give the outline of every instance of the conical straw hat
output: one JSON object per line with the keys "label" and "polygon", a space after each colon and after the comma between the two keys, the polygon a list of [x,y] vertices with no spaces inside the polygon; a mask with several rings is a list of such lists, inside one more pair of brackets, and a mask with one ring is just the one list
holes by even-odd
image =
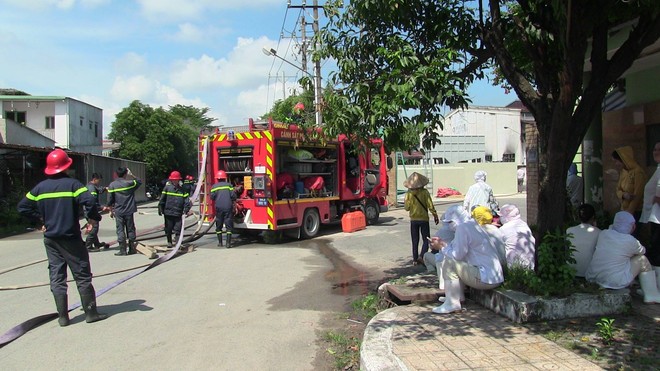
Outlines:
{"label": "conical straw hat", "polygon": [[422,188],[428,184],[430,180],[426,177],[416,172],[413,172],[403,183],[404,187],[411,189],[415,189]]}

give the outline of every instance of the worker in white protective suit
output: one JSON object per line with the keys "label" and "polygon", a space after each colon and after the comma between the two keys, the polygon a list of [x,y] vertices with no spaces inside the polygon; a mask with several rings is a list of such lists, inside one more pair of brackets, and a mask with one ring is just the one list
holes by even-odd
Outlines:
{"label": "worker in white protective suit", "polygon": [[[430,251],[424,254],[424,261],[428,272],[437,272],[439,280],[439,288],[444,291],[444,284],[441,267],[444,256],[443,254],[439,252],[440,248],[439,240],[449,244],[454,238],[455,231],[458,225],[462,224],[470,219],[469,214],[465,211],[461,205],[454,205],[449,207],[441,217],[442,225],[431,240],[431,248],[438,253],[434,253]],[[433,245],[437,247],[437,249],[433,249]]]}
{"label": "worker in white protective suit", "polygon": [[593,256],[598,238],[601,231],[596,225],[595,210],[591,204],[583,204],[578,207],[578,216],[581,221],[579,225],[571,227],[566,230],[568,237],[573,246],[574,250],[572,255],[576,262],[570,265],[576,270],[575,276],[580,277],[584,277]]}
{"label": "worker in white protective suit", "polygon": [[506,264],[508,268],[517,265],[533,270],[535,265],[535,239],[528,224],[521,219],[520,212],[517,206],[509,204],[500,207],[500,222],[502,225],[500,229],[505,245]]}
{"label": "worker in white protective suit", "polygon": [[655,274],[648,260],[644,255],[646,249],[631,235],[635,229],[635,218],[628,211],[620,211],[615,215],[613,224],[606,230],[600,232],[594,254],[585,276],[588,281],[596,283],[604,288],[619,289],[627,287],[631,284],[635,277],[639,275],[639,280],[644,296],[644,303],[660,303],[660,294],[658,290],[658,284]]}
{"label": "worker in white protective suit", "polygon": [[462,310],[460,299],[462,292],[461,283],[474,288],[484,290],[494,289],[500,285],[504,280],[502,268],[496,247],[492,245],[490,236],[483,226],[492,222],[492,215],[487,207],[479,206],[472,211],[472,219],[458,226],[457,226],[454,238],[451,243],[438,242],[444,257],[442,268],[445,291],[445,303],[433,309],[433,313],[445,314]]}
{"label": "worker in white protective suit", "polygon": [[489,208],[492,214],[496,215],[500,210],[493,194],[492,187],[486,183],[487,172],[480,170],[474,173],[475,183],[469,187],[464,199],[463,206],[465,210],[469,213],[477,206],[484,206]]}

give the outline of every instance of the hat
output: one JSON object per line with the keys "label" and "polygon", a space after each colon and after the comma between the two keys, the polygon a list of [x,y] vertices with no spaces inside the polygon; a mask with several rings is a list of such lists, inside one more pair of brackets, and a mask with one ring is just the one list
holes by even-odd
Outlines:
{"label": "hat", "polygon": [[463,223],[468,220],[469,220],[470,216],[467,212],[462,205],[451,205],[442,216],[441,220],[446,223],[453,222],[457,225]]}
{"label": "hat", "polygon": [[413,172],[403,183],[404,187],[411,189],[415,189],[422,188],[428,184],[430,180],[426,177],[416,172]]}
{"label": "hat", "polygon": [[493,219],[493,218],[492,214],[488,207],[480,206],[476,206],[472,212],[472,216],[479,225],[491,224]]}
{"label": "hat", "polygon": [[612,229],[620,233],[626,234],[630,234],[633,232],[635,225],[635,219],[633,215],[626,211],[618,211],[615,215],[611,229]]}
{"label": "hat", "polygon": [[500,222],[503,224],[516,219],[520,219],[520,211],[517,206],[510,204],[506,204],[501,207],[499,212],[500,218]]}

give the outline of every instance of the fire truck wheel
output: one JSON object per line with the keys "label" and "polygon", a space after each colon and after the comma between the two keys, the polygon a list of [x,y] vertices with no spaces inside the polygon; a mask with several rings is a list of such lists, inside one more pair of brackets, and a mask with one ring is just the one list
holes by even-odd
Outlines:
{"label": "fire truck wheel", "polygon": [[377,223],[379,218],[380,207],[376,201],[372,199],[367,199],[365,203],[364,209],[367,225],[373,225]]}
{"label": "fire truck wheel", "polygon": [[320,217],[317,209],[312,208],[305,210],[302,222],[301,229],[301,236],[304,238],[312,238],[318,234],[320,227]]}

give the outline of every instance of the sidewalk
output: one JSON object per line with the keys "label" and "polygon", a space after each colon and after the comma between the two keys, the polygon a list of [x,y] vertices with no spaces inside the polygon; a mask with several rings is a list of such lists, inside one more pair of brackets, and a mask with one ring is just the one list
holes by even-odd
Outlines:
{"label": "sidewalk", "polygon": [[575,370],[601,370],[598,366],[550,341],[539,335],[531,334],[530,330],[512,323],[508,320],[468,300],[464,304],[465,310],[461,313],[446,315],[438,315],[431,312],[434,302],[423,306],[414,305],[400,306],[383,311],[370,321],[365,331],[361,349],[361,369],[369,371],[384,370],[526,370],[552,369]]}

